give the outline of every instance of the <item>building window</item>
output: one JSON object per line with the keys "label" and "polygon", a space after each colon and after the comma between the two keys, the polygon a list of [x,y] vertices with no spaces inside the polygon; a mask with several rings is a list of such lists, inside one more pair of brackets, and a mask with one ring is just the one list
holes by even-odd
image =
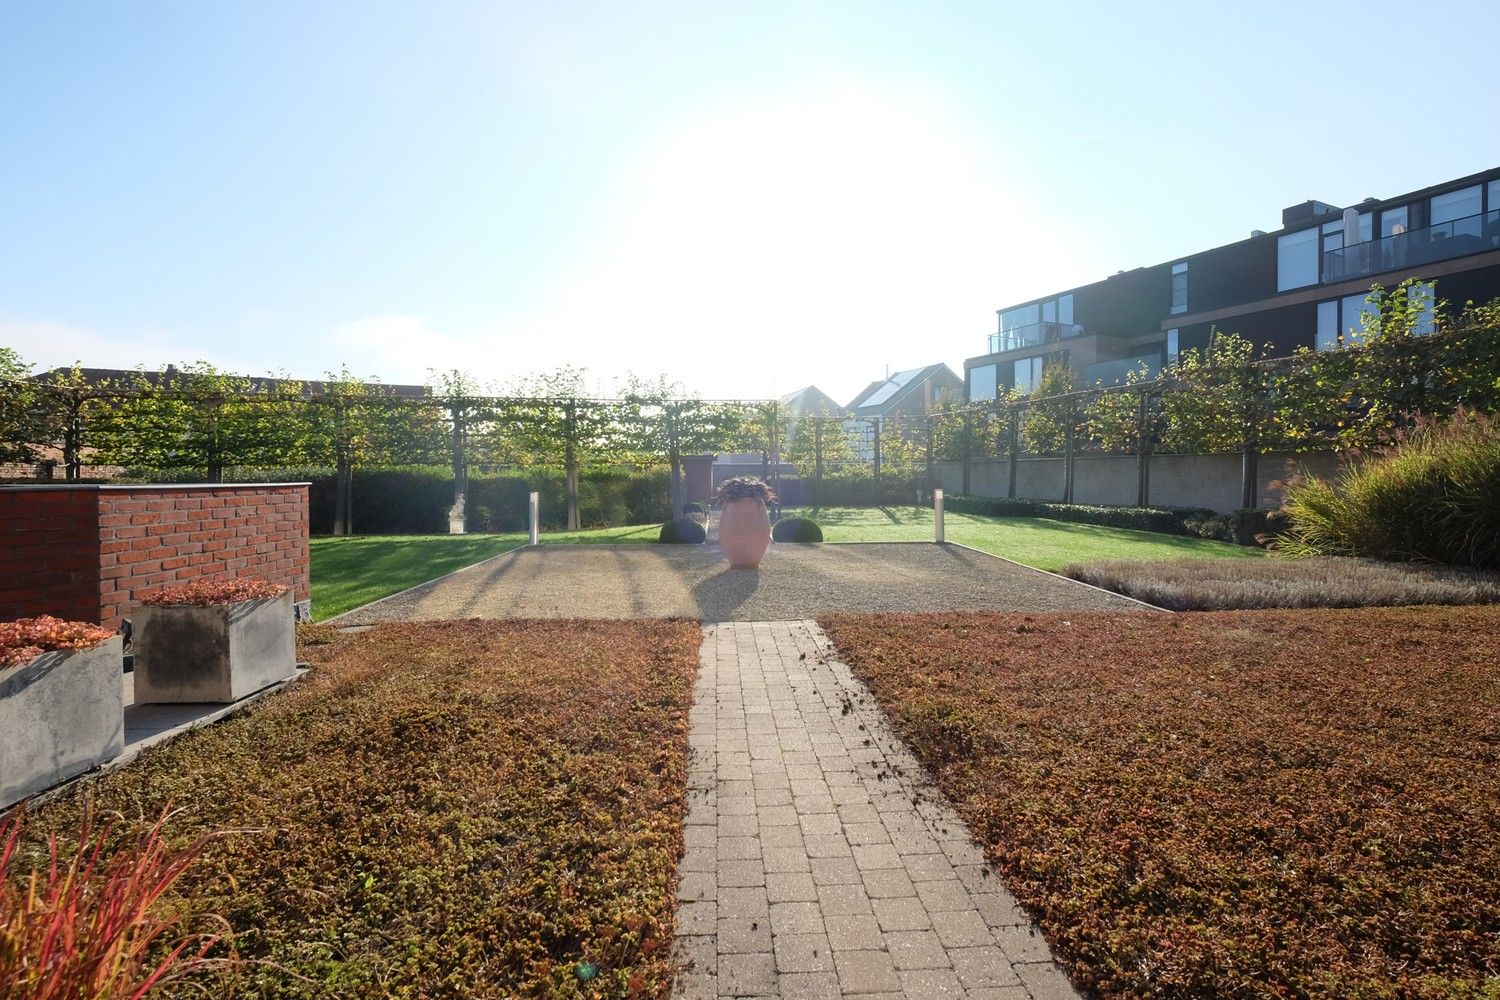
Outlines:
{"label": "building window", "polygon": [[1384,210],[1381,214],[1381,234],[1382,238],[1401,234],[1410,231],[1409,210],[1407,206],[1400,207]]}
{"label": "building window", "polygon": [[1431,227],[1482,213],[1481,188],[1478,184],[1461,190],[1433,196],[1431,200],[1429,217]]}
{"label": "building window", "polygon": [[1319,230],[1314,228],[1281,236],[1278,240],[1278,292],[1314,284],[1319,281]]}
{"label": "building window", "polygon": [[1179,329],[1174,328],[1166,331],[1165,352],[1165,362],[1167,366],[1173,366],[1177,364],[1179,357]]}
{"label": "building window", "polygon": [[1378,321],[1380,309],[1378,301],[1370,301],[1370,293],[1357,293],[1340,299],[1318,302],[1318,321],[1315,344],[1318,350],[1333,350],[1356,345],[1362,340],[1367,325]]}
{"label": "building window", "polygon": [[1171,283],[1171,314],[1177,314],[1186,313],[1188,306],[1188,264],[1184,262],[1173,265]]}
{"label": "building window", "polygon": [[1318,351],[1337,350],[1341,345],[1339,339],[1339,300],[1327,300],[1317,304],[1317,325],[1315,346]]}
{"label": "building window", "polygon": [[1073,295],[1070,293],[1059,298],[1058,303],[1059,321],[1064,327],[1064,336],[1071,335],[1071,328],[1074,324],[1073,311]]}
{"label": "building window", "polygon": [[994,401],[997,397],[997,365],[991,364],[969,369],[969,402],[985,402]]}
{"label": "building window", "polygon": [[1411,331],[1414,335],[1425,336],[1435,332],[1435,315],[1436,291],[1433,283],[1417,281],[1408,287],[1409,301],[1412,305],[1411,324]]}
{"label": "building window", "polygon": [[1028,394],[1034,390],[1040,381],[1044,365],[1044,357],[1038,357],[1021,359],[1014,362],[1013,387],[1019,393]]}

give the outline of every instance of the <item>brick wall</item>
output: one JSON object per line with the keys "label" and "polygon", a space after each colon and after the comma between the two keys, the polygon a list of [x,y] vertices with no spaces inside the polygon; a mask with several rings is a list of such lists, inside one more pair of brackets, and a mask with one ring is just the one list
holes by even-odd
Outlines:
{"label": "brick wall", "polygon": [[97,621],[100,565],[95,492],[83,489],[0,489],[0,621],[46,613],[70,620]]}
{"label": "brick wall", "polygon": [[[143,596],[162,587],[215,576],[251,577],[291,585],[298,601],[310,598],[308,493],[306,484],[228,484],[185,486],[67,486],[0,489],[0,531],[22,544],[0,551],[0,620],[46,613],[117,627]],[[34,531],[39,541],[24,541]]]}

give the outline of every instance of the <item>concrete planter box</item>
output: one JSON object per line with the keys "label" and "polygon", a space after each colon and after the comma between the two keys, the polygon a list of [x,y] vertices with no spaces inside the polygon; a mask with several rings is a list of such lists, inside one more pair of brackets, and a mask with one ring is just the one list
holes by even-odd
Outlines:
{"label": "concrete planter box", "polygon": [[135,613],[135,699],[137,703],[231,703],[296,674],[293,595],[288,591],[279,597],[212,606],[143,606]]}
{"label": "concrete planter box", "polygon": [[67,650],[44,653],[22,667],[0,669],[0,809],[119,756],[123,748],[122,638],[116,636],[89,650]]}

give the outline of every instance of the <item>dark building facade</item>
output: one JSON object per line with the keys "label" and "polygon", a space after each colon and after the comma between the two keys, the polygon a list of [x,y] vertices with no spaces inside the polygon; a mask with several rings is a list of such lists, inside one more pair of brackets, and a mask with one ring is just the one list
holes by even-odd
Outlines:
{"label": "dark building facade", "polygon": [[1047,364],[1070,363],[1083,385],[1116,384],[1142,365],[1153,376],[1185,350],[1206,347],[1212,329],[1233,332],[1282,356],[1300,347],[1339,349],[1359,330],[1372,283],[1392,287],[1411,277],[1438,299],[1484,302],[1500,295],[1500,171],[1499,167],[1392,198],[1367,200],[1346,209],[1312,200],[1284,209],[1280,230],[1254,233],[1246,240],[1125,273],[1000,310],[997,331],[989,336],[988,353],[965,361],[966,396],[974,402],[991,400],[1006,389],[1031,390]]}

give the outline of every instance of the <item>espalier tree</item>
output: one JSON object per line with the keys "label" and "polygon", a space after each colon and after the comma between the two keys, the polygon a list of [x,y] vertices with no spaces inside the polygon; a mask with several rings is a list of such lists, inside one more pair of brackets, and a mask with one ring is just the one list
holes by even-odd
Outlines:
{"label": "espalier tree", "polygon": [[631,374],[626,381],[621,416],[626,439],[635,451],[664,459],[669,464],[673,512],[680,513],[683,505],[681,463],[683,456],[718,452],[728,447],[740,432],[743,416],[740,408],[733,404],[707,402],[685,393],[681,386],[662,375],[651,381]]}
{"label": "espalier tree", "polygon": [[496,410],[495,431],[498,443],[517,465],[558,467],[564,470],[568,530],[580,529],[579,475],[582,468],[617,464],[629,458],[629,444],[622,422],[621,406],[613,402],[590,398],[586,384],[586,369],[568,366],[514,382]]}
{"label": "espalier tree", "polygon": [[0,346],[0,462],[29,462],[35,459],[41,447],[49,443],[45,415],[39,387],[32,381],[33,366],[25,361],[13,348]]}

